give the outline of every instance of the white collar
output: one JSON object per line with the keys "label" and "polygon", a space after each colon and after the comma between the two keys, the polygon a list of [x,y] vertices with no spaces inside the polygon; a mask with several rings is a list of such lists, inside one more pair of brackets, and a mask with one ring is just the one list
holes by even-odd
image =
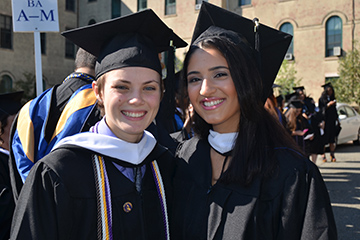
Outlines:
{"label": "white collar", "polygon": [[214,148],[214,149],[222,154],[223,154],[232,150],[234,146],[235,141],[238,134],[238,132],[228,133],[219,133],[212,130],[210,130],[209,133],[208,137],[208,141],[212,148]]}
{"label": "white collar", "polygon": [[151,152],[154,148],[157,142],[154,136],[148,131],[144,131],[143,136],[139,143],[130,143],[120,139],[102,134],[98,134],[90,132],[85,132],[79,133],[75,135],[67,137],[63,139],[57,143],[53,150],[65,144],[69,144],[77,146],[91,150],[103,155],[118,159],[132,164],[137,165],[141,163]]}

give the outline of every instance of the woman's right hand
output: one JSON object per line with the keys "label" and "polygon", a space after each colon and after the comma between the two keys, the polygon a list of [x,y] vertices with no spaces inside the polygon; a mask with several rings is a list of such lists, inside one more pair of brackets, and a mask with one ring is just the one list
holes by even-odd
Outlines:
{"label": "woman's right hand", "polygon": [[297,131],[293,131],[293,136],[302,136],[306,133],[304,131],[300,130],[295,130]]}

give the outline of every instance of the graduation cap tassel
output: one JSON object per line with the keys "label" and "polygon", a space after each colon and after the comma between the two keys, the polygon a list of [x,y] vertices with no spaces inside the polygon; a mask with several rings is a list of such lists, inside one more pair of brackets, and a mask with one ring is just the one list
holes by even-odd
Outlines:
{"label": "graduation cap tassel", "polygon": [[258,32],[259,28],[259,20],[258,18],[254,18],[253,20],[254,24],[255,40],[255,49],[259,52],[260,52],[259,31]]}
{"label": "graduation cap tassel", "polygon": [[257,56],[256,56],[258,63],[260,73],[261,71],[261,61],[260,44],[260,37],[259,28],[260,26],[258,17],[253,19],[254,25],[255,41],[254,45],[255,47],[256,53],[257,51]]}
{"label": "graduation cap tassel", "polygon": [[166,65],[167,71],[167,76],[165,82],[165,90],[164,98],[162,102],[163,106],[162,111],[163,119],[167,121],[165,123],[164,121],[165,127],[169,132],[173,132],[175,128],[175,124],[174,126],[175,120],[174,116],[176,107],[175,104],[175,69],[174,65],[175,51],[172,40],[170,42],[170,46],[168,51],[167,66]]}
{"label": "graduation cap tassel", "polygon": [[[261,62],[260,42],[260,34],[259,30],[260,26],[259,20],[258,18],[254,18],[253,20],[254,26],[255,42],[254,44],[257,55],[256,56],[257,62],[262,78],[264,77],[263,74]],[[265,93],[266,96],[269,96],[267,95],[269,94]]]}

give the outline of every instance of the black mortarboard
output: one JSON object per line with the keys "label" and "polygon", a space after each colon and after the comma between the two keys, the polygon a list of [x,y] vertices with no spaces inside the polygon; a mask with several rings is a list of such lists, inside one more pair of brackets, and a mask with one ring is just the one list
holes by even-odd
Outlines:
{"label": "black mortarboard", "polygon": [[327,87],[332,87],[332,86],[331,82],[329,82],[325,83],[325,84],[320,87],[323,87],[325,89]]}
{"label": "black mortarboard", "polygon": [[281,85],[275,84],[273,84],[272,87],[273,88],[281,87]]}
{"label": "black mortarboard", "polygon": [[304,91],[305,87],[304,89],[304,86],[299,86],[297,87],[293,87],[293,90],[298,91]]}
{"label": "black mortarboard", "polygon": [[[203,1],[192,38],[192,44],[197,42],[200,40],[209,36],[219,35],[218,28],[211,28],[212,25],[223,29],[227,36],[229,34],[232,41],[230,30],[245,38],[255,52],[256,54],[260,53],[259,69],[263,80],[263,100],[265,101],[270,91],[288,48],[292,40],[292,36],[280,31],[261,24],[256,28],[254,22],[237,14]],[[259,35],[255,36],[255,28]],[[259,43],[260,45],[256,44],[255,42]]]}
{"label": "black mortarboard", "polygon": [[97,62],[95,70],[96,74],[96,78],[109,71],[119,68],[133,66],[146,67],[155,70],[161,75],[162,70],[158,57],[158,53],[165,51],[170,49],[170,43],[172,40],[174,46],[178,48],[185,47],[187,44],[170,29],[166,25],[150,8],[143,11],[91,25],[63,32],[62,35],[90,53],[97,57]]}
{"label": "black mortarboard", "polygon": [[293,99],[297,99],[298,98],[296,94],[296,92],[292,92],[294,93],[286,94],[285,97],[285,101],[288,102],[292,101]]}
{"label": "black mortarboard", "polygon": [[298,109],[303,107],[303,105],[302,101],[298,100],[294,100],[290,101],[288,106],[291,108],[296,108]]}
{"label": "black mortarboard", "polygon": [[1,120],[5,117],[16,114],[21,108],[22,106],[21,101],[24,91],[20,91],[18,92],[14,92],[10,93],[0,94],[0,120]]}

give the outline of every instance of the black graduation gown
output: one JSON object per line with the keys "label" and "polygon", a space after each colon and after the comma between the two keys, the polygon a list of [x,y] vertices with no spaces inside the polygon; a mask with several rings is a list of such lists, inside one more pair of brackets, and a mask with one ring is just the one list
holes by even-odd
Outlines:
{"label": "black graduation gown", "polygon": [[0,240],[9,239],[10,233],[10,229],[12,217],[15,206],[10,183],[9,168],[8,164],[9,156],[5,154],[0,152]]}
{"label": "black graduation gown", "polygon": [[279,167],[277,175],[267,179],[256,178],[248,188],[237,185],[225,185],[219,182],[211,187],[211,179],[210,146],[207,141],[199,140],[195,137],[182,145],[178,152],[178,156],[184,159],[183,165],[176,175],[174,200],[173,231],[177,233],[174,239],[287,239],[336,239],[337,235],[335,223],[326,186],[318,169],[312,162],[289,149],[276,149],[274,157],[279,161]]}
{"label": "black graduation gown", "polygon": [[336,107],[336,104],[332,105],[329,107],[327,107],[327,104],[331,101],[336,99],[332,96],[328,98],[326,95],[322,95],[319,100],[319,108],[324,117],[325,122],[325,126],[324,133],[325,131],[324,138],[324,144],[331,143],[335,143],[336,133],[336,123],[338,120],[338,115]]}
{"label": "black graduation gown", "polygon": [[[66,240],[75,239],[97,239],[97,206],[94,175],[91,158],[92,151],[77,147],[64,146],[53,151],[37,163],[32,168],[19,197],[13,220],[11,232],[11,239],[62,239]],[[156,159],[159,166],[165,188],[168,205],[171,205],[171,182],[174,162],[171,154],[158,144],[146,159],[146,170],[142,182],[142,189],[139,194],[135,188],[135,184],[118,171],[112,162],[122,163],[118,160],[104,156],[110,187],[112,203],[113,239],[165,239],[165,231],[159,198],[150,166],[150,162]],[[128,213],[124,211],[123,207],[126,202],[131,202],[133,209]]]}
{"label": "black graduation gown", "polygon": [[316,113],[312,114],[310,118],[311,126],[313,130],[314,134],[314,138],[311,142],[310,153],[315,154],[323,154],[324,152],[324,142],[323,135],[321,135],[321,131],[319,125],[323,120],[323,115],[319,112],[314,112]]}
{"label": "black graduation gown", "polygon": [[313,134],[313,131],[311,126],[307,120],[301,115],[299,115],[296,119],[296,127],[295,131],[299,130],[302,131],[306,129],[307,129],[307,132],[302,136],[292,136],[295,141],[300,148],[306,156],[310,156],[311,140],[307,139],[305,139],[309,134]]}

